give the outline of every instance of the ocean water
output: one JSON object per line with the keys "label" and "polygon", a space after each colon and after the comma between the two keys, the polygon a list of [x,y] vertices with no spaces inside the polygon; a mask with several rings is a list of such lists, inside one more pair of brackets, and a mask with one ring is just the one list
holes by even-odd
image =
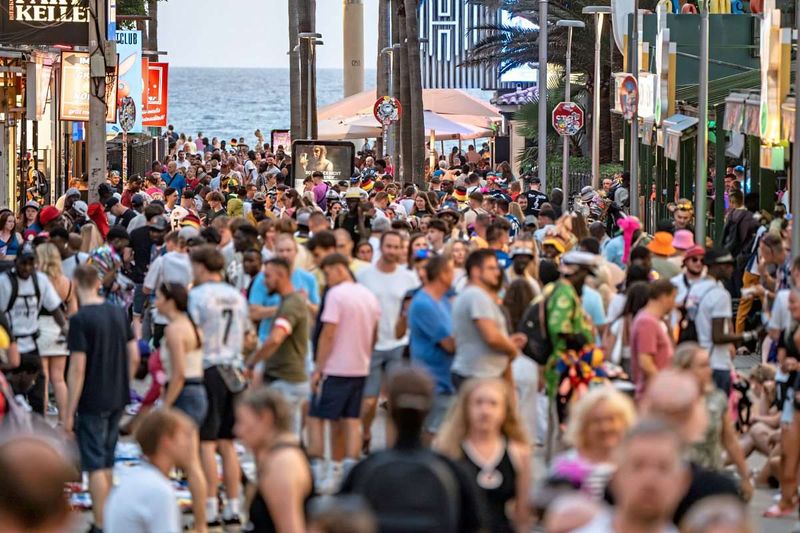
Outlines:
{"label": "ocean water", "polygon": [[[199,131],[210,139],[215,136],[224,139],[244,137],[249,144],[254,143],[256,129],[260,129],[268,140],[271,129],[288,129],[290,124],[289,69],[184,68],[176,67],[170,69],[168,122],[174,125],[177,131],[195,137]],[[317,99],[320,107],[337,101],[343,97],[343,72],[339,69],[319,69],[317,75]],[[365,75],[365,88],[375,87],[376,70],[366,70]]]}

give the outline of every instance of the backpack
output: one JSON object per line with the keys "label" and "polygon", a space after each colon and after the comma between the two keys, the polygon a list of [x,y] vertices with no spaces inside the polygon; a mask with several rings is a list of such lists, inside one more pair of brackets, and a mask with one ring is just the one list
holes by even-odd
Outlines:
{"label": "backpack", "polygon": [[518,328],[518,330],[526,335],[528,340],[526,345],[522,352],[540,365],[545,365],[553,351],[553,346],[549,334],[547,323],[547,308],[550,298],[549,296],[537,298],[528,308],[523,316]]}
{"label": "backpack", "polygon": [[[696,305],[691,308],[687,306],[688,300],[691,293],[691,287],[687,290],[687,294],[682,304],[678,309],[680,316],[678,324],[678,336],[677,343],[690,342],[698,342],[699,338],[696,326],[696,319],[701,303],[705,297],[707,295],[717,288],[715,284],[714,286],[701,295]],[[688,285],[685,278],[684,282]]]}
{"label": "backpack", "polygon": [[746,249],[749,242],[743,242],[740,236],[739,225],[745,221],[748,215],[752,216],[748,211],[744,210],[741,216],[734,218],[736,211],[733,212],[726,222],[723,230],[722,247],[732,254],[735,259],[738,256]]}
{"label": "backpack", "polygon": [[368,502],[377,519],[378,529],[381,533],[456,532],[459,528],[459,518],[462,503],[458,480],[443,458],[426,449],[397,451],[389,449],[370,456],[351,476],[350,492],[362,495]]}

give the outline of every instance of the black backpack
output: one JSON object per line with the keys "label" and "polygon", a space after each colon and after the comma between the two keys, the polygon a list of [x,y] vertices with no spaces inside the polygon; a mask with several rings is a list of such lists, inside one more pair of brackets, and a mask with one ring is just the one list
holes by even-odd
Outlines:
{"label": "black backpack", "polygon": [[356,476],[351,476],[349,491],[362,495],[368,502],[377,519],[378,531],[382,533],[458,532],[461,506],[461,499],[458,480],[444,459],[427,449],[397,451],[389,449],[373,455],[354,472]]}
{"label": "black backpack", "polygon": [[685,342],[698,342],[699,338],[696,326],[696,317],[702,302],[706,295],[710,293],[717,288],[716,284],[701,295],[697,303],[693,308],[689,309],[687,305],[691,290],[684,275],[684,281],[688,288],[686,296],[683,302],[678,308],[680,316],[678,325],[679,329],[678,334],[678,344]]}
{"label": "black backpack", "polygon": [[[6,271],[6,274],[9,279],[11,290],[7,306],[5,310],[6,314],[12,310],[18,296],[19,286],[19,281],[17,277],[16,270]],[[35,296],[37,300],[37,305],[39,305],[41,298],[41,294],[39,285],[37,272],[32,273],[32,280],[34,287]]]}
{"label": "black backpack", "polygon": [[549,296],[537,298],[528,308],[523,316],[518,328],[518,330],[527,336],[527,343],[522,352],[540,365],[545,365],[553,351],[553,346],[549,334],[547,323],[547,306],[551,297]]}

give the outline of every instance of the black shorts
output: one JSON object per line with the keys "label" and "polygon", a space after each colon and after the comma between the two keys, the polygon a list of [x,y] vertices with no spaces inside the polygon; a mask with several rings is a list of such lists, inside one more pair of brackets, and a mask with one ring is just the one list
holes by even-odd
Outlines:
{"label": "black shorts", "polygon": [[204,370],[204,383],[206,391],[208,406],[204,421],[200,429],[200,441],[231,440],[234,438],[233,431],[235,420],[235,403],[239,393],[234,393],[229,390],[215,365]]}
{"label": "black shorts", "polygon": [[164,336],[166,325],[162,324],[153,324],[153,328],[152,341],[153,347],[156,349],[160,348],[160,343]]}
{"label": "black shorts", "polygon": [[75,433],[80,455],[81,468],[82,472],[92,472],[98,470],[111,469],[114,465],[115,449],[119,435],[119,425],[124,409],[98,414],[77,414],[75,418]]}
{"label": "black shorts", "polygon": [[322,419],[335,420],[346,418],[356,419],[360,417],[361,405],[366,377],[351,377],[325,376],[319,384],[318,392],[312,395],[309,416]]}

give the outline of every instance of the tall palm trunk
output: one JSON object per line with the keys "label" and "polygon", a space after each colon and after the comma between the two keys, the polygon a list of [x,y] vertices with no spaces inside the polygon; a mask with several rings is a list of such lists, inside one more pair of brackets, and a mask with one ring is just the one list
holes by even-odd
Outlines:
{"label": "tall palm trunk", "polygon": [[145,40],[149,49],[153,51],[158,51],[158,0],[147,0],[147,11],[149,19],[148,24],[147,40]]}
{"label": "tall palm trunk", "polygon": [[304,137],[302,123],[303,117],[301,101],[301,94],[302,86],[301,82],[299,61],[301,56],[299,50],[294,50],[298,43],[298,2],[290,1],[288,5],[289,35],[289,61],[290,117],[290,130],[292,139],[300,139]]}
{"label": "tall palm trunk", "polygon": [[[377,51],[376,96],[379,98],[390,94],[390,89],[389,84],[391,73],[390,55],[386,54],[382,54],[381,50],[386,47],[391,46],[390,38],[391,34],[389,11],[389,0],[378,0],[378,32]],[[388,151],[388,147],[383,147],[383,137],[377,139],[376,148],[376,152],[380,158]]]}
{"label": "tall palm trunk", "polygon": [[405,0],[405,6],[407,41],[408,69],[408,78],[410,98],[411,146],[411,156],[408,167],[411,171],[411,178],[416,185],[423,188],[425,184],[424,168],[425,150],[425,134],[421,71],[420,45],[419,41],[417,0]]}
{"label": "tall palm trunk", "polygon": [[[399,176],[401,166],[399,157],[401,152],[402,120],[402,116],[400,121],[391,127],[391,153],[395,168],[395,173]],[[401,79],[400,70],[401,50],[397,48],[393,48],[391,86],[392,96],[401,99],[400,80]],[[397,2],[403,0],[387,0],[391,21],[391,43],[394,44],[400,43],[400,25],[397,10]]]}
{"label": "tall palm trunk", "polygon": [[406,14],[403,0],[398,0],[397,11],[397,18],[399,34],[399,41],[401,45],[399,49],[400,57],[400,102],[405,109],[401,118],[401,146],[400,161],[401,175],[404,182],[413,180],[412,167],[412,127],[410,107],[411,95],[411,88],[409,76],[409,45],[406,41],[407,35]]}
{"label": "tall palm trunk", "polygon": [[[311,54],[311,49],[308,40],[303,39],[299,50],[301,59],[300,65],[301,97],[302,117],[301,115],[302,134],[304,138],[308,136],[309,128],[308,119],[310,106],[311,125],[310,123],[311,138],[316,138],[316,109],[315,64],[315,58],[309,66],[309,58]],[[316,0],[296,0],[298,15],[298,32],[315,32],[315,14]],[[309,92],[309,82],[311,87]]]}

